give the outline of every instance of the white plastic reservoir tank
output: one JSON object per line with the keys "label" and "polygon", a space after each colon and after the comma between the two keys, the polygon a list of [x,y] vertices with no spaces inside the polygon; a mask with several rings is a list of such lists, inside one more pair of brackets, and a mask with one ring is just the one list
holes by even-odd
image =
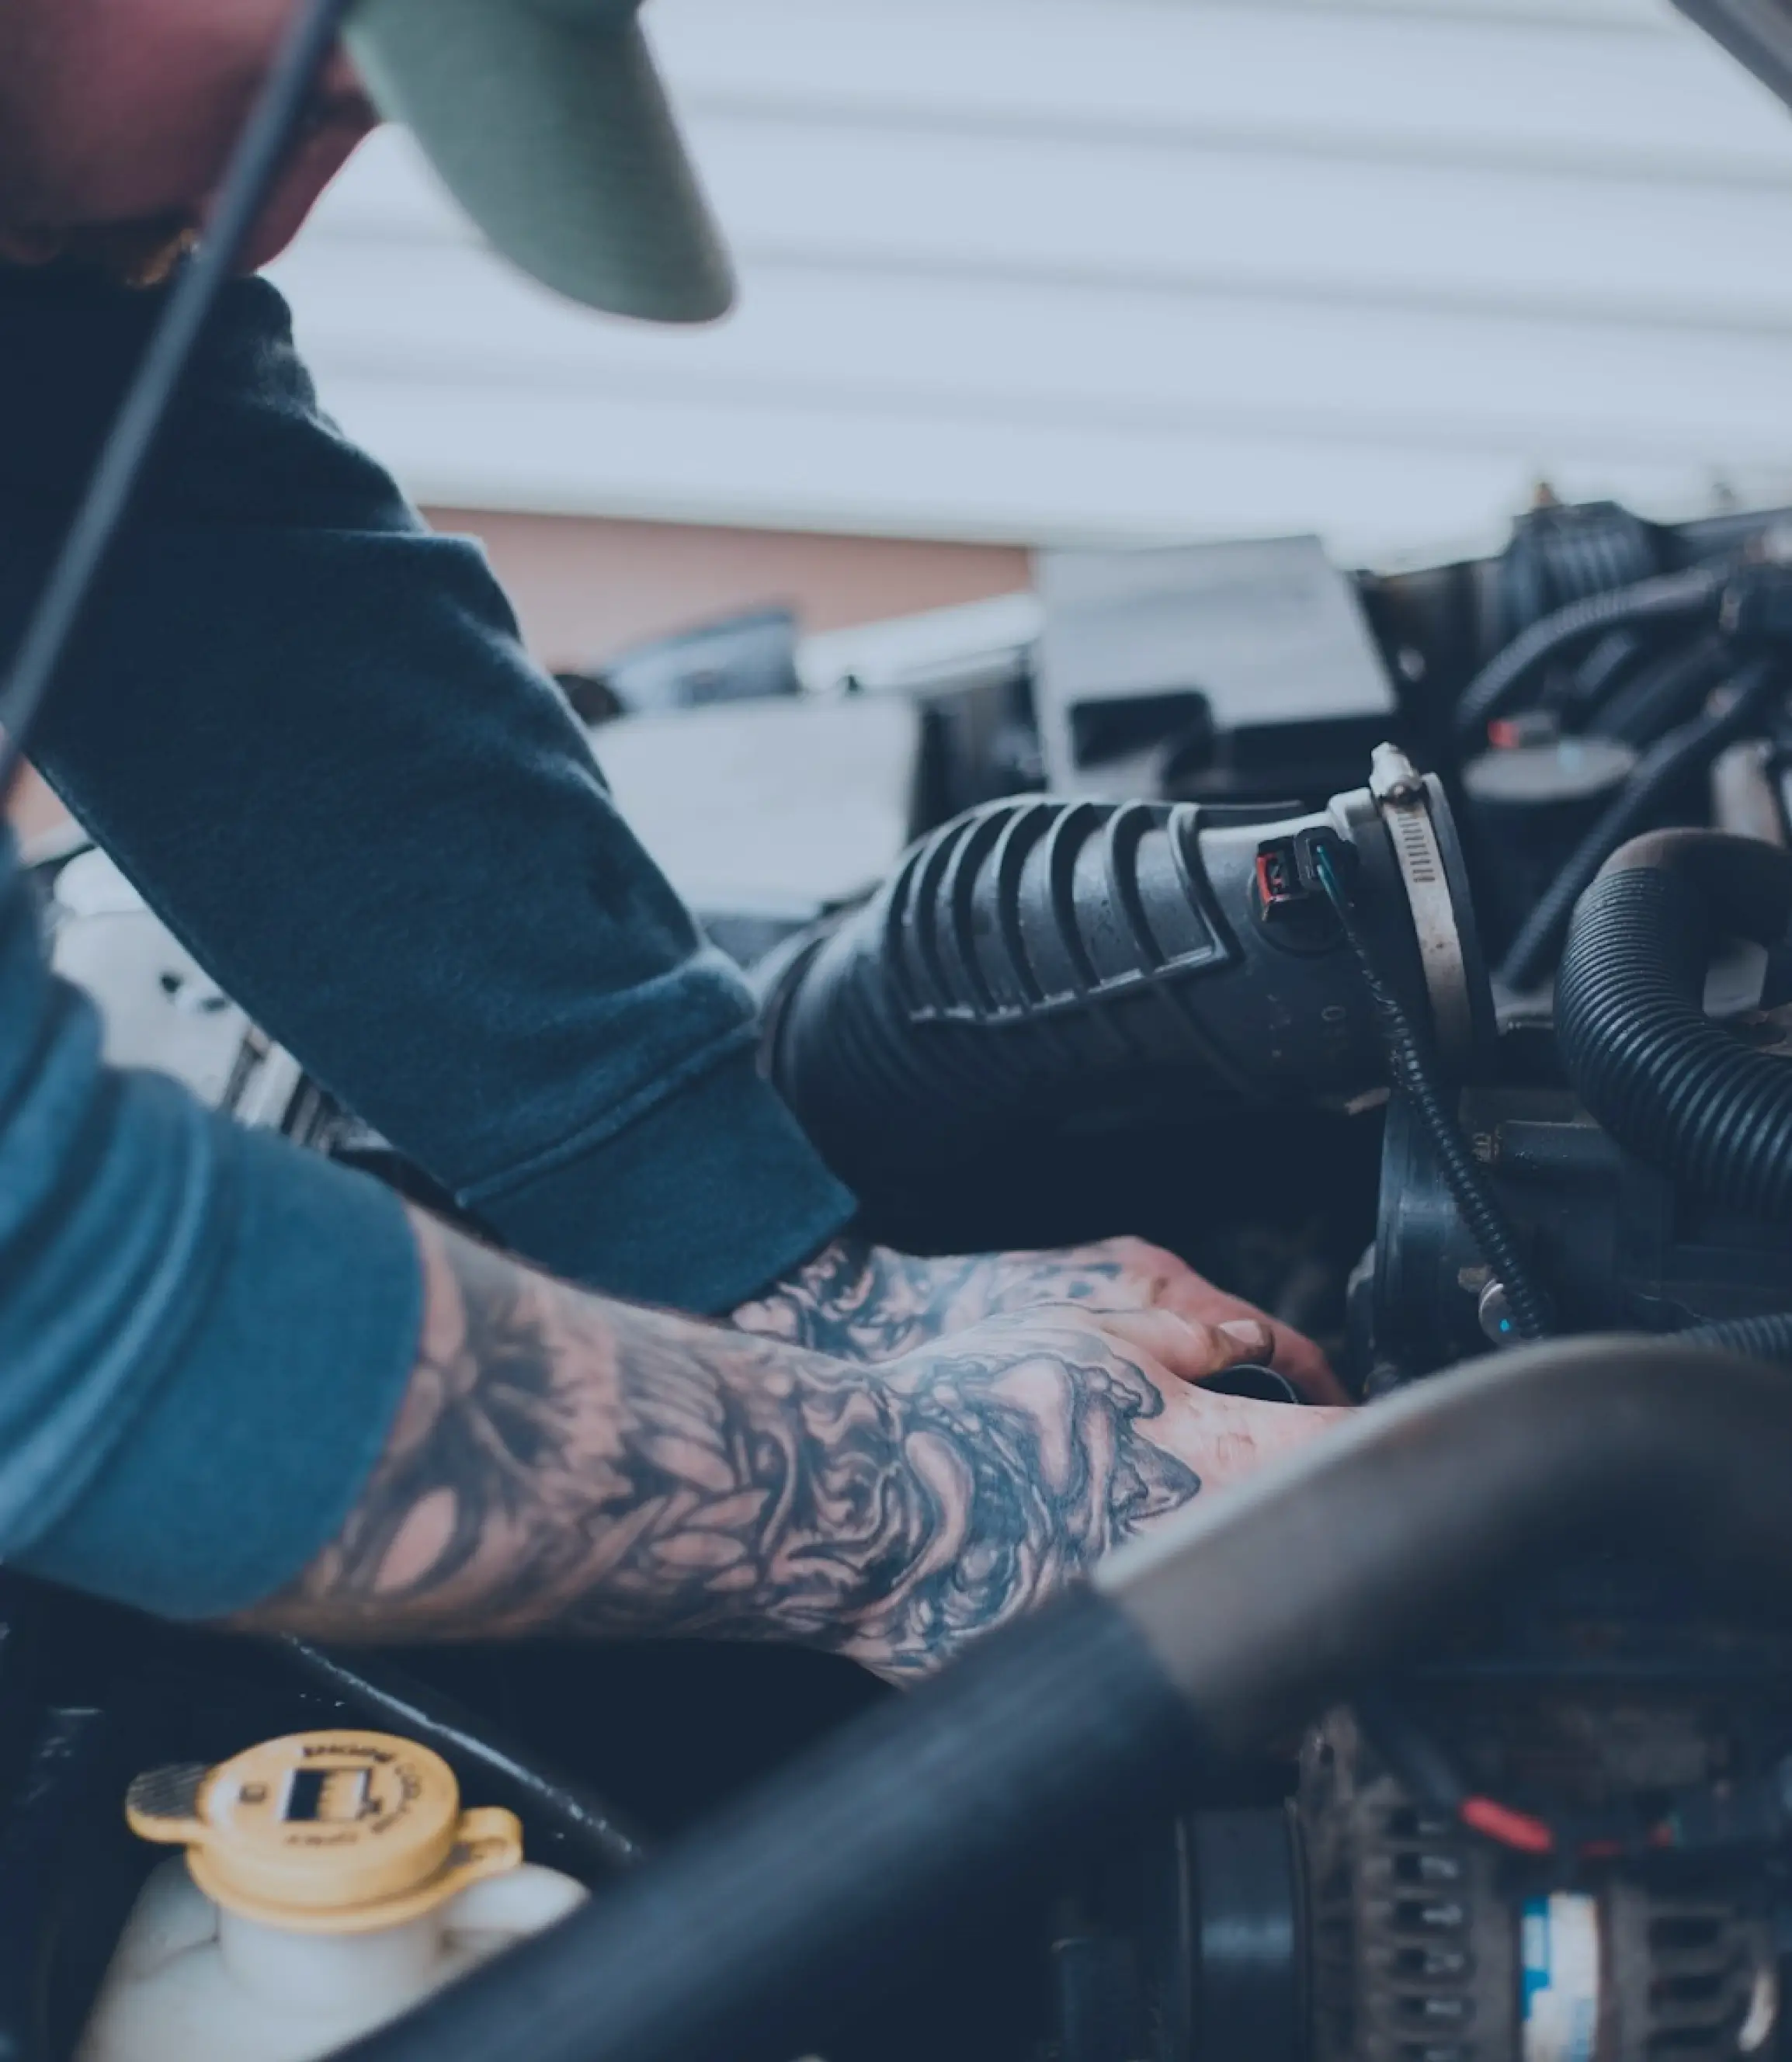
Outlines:
{"label": "white plastic reservoir tank", "polygon": [[586,1895],[575,1879],[523,1861],[520,1826],[508,1811],[461,1811],[453,1771],[432,1751],[387,1735],[335,1730],[295,1735],[258,1746],[215,1768],[160,1769],[133,1783],[126,1806],[131,1823],[143,1837],[185,1848],[151,1875],[123,1931],[78,2050],[77,2062],[308,2062],[369,2032],[495,1952],[567,1915]]}

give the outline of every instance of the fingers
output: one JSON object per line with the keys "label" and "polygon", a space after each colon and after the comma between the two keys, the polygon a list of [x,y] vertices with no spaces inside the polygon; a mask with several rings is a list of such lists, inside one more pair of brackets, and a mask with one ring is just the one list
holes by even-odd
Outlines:
{"label": "fingers", "polygon": [[1342,1406],[1352,1401],[1322,1350],[1301,1333],[1274,1321],[1270,1321],[1274,1339],[1272,1365],[1286,1375],[1309,1403]]}
{"label": "fingers", "polygon": [[1299,1332],[1275,1321],[1255,1306],[1219,1288],[1173,1254],[1138,1239],[1120,1238],[1108,1242],[1108,1248],[1122,1271],[1122,1282],[1156,1306],[1209,1326],[1240,1321],[1254,1322],[1265,1329],[1268,1338],[1261,1350],[1244,1357],[1264,1360],[1284,1374],[1309,1402],[1343,1406],[1350,1400],[1320,1348]]}
{"label": "fingers", "polygon": [[1163,1307],[1091,1313],[1087,1320],[1105,1334],[1146,1354],[1170,1376],[1184,1383],[1196,1383],[1243,1363],[1264,1360],[1272,1349],[1272,1326],[1258,1316],[1230,1318],[1211,1323]]}
{"label": "fingers", "polygon": [[1116,1341],[1150,1356],[1149,1372],[1162,1371],[1179,1378],[1161,1386],[1166,1406],[1160,1414],[1138,1422],[1139,1434],[1172,1454],[1198,1476],[1204,1490],[1211,1490],[1250,1474],[1352,1414],[1347,1408],[1292,1406],[1220,1395],[1197,1386],[1203,1380],[1243,1361],[1265,1358],[1275,1327],[1260,1316],[1227,1319],[1214,1325],[1162,1310],[1103,1314],[1092,1321]]}
{"label": "fingers", "polygon": [[1162,1310],[1101,1314],[1089,1321],[1115,1341],[1147,1356],[1147,1372],[1174,1378],[1162,1386],[1166,1404],[1163,1414],[1139,1422],[1139,1431],[1188,1465],[1208,1490],[1241,1478],[1354,1414],[1342,1404],[1303,1407],[1217,1394],[1197,1385],[1242,1362],[1267,1360],[1276,1327],[1260,1314],[1209,1323]]}

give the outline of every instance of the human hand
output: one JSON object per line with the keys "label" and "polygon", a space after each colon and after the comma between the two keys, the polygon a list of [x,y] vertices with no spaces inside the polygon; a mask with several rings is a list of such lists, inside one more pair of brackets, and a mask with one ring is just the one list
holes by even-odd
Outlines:
{"label": "human hand", "polygon": [[1123,1238],[1057,1251],[1014,1252],[942,1258],[912,1257],[850,1238],[836,1241],[762,1298],[736,1310],[732,1321],[739,1327],[852,1360],[886,1361],[998,1315],[1028,1312],[1044,1303],[1067,1303],[1103,1314],[1165,1310],[1207,1326],[1245,1326],[1229,1335],[1245,1346],[1232,1359],[1264,1361],[1280,1370],[1310,1402],[1340,1405],[1347,1400],[1324,1356],[1311,1341],[1209,1282],[1173,1254],[1141,1240]]}
{"label": "human hand", "polygon": [[1185,1504],[1323,1430],[1337,1413],[1222,1397],[1195,1386],[1267,1347],[1251,1320],[1238,1332],[1155,1307],[1109,1313],[1061,1302],[986,1319],[879,1362],[830,1356],[783,1340],[595,1296],[528,1270],[416,1213],[425,1308],[412,1378],[380,1458],[335,1538],[291,1584],[240,1623],[332,1640],[532,1635],[781,1640],[846,1654],[893,1681],[929,1674],[978,1637],[1043,1603]]}
{"label": "human hand", "polygon": [[[817,1452],[816,1534],[802,1552],[834,1570],[837,1611],[823,1641],[890,1680],[903,1681],[934,1671],[968,1643],[1083,1579],[1106,1554],[1153,1529],[1199,1494],[1220,1488],[1325,1430],[1344,1413],[1218,1396],[1197,1385],[1252,1354],[1249,1345],[1219,1328],[1160,1309],[1101,1314],[1061,1304],[984,1321],[878,1367],[879,1439],[843,1442],[830,1457]],[[851,1604],[850,1568],[877,1573],[870,1595]]]}

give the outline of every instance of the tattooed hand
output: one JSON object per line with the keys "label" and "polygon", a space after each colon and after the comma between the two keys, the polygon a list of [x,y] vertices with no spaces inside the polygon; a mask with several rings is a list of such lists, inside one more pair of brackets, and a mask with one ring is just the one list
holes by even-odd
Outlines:
{"label": "tattooed hand", "polygon": [[998,1314],[1023,1312],[1046,1302],[1071,1302],[1102,1314],[1162,1309],[1210,1326],[1248,1326],[1253,1344],[1247,1357],[1269,1360],[1312,1402],[1340,1404],[1347,1400],[1324,1356],[1312,1342],[1208,1282],[1175,1256],[1139,1239],[1118,1238],[1055,1252],[1012,1252],[954,1258],[914,1258],[848,1238],[834,1242],[763,1298],[735,1311],[732,1321],[739,1327],[850,1358],[886,1360]]}
{"label": "tattooed hand", "polygon": [[1175,1512],[1201,1490],[1221,1486],[1317,1433],[1336,1414],[1221,1398],[1190,1386],[1262,1348],[1163,1310],[1100,1314],[1062,1304],[987,1320],[864,1374],[882,1382],[900,1417],[901,1462],[877,1498],[872,1565],[902,1566],[902,1578],[854,1611],[844,1651],[891,1680],[930,1671],[981,1633],[1025,1611],[1087,1575],[1101,1558]]}
{"label": "tattooed hand", "polygon": [[1190,1386],[1265,1346],[1164,1308],[1100,1312],[1080,1302],[991,1318],[878,1363],[844,1360],[799,1344],[608,1302],[536,1275],[419,1217],[428,1303],[418,1367],[382,1462],[337,1538],[288,1591],[249,1616],[249,1623],[331,1639],[483,1638],[535,1631],[794,1641],[843,1653],[894,1680],[934,1670],[969,1641],[1042,1602],[1191,1498],[1321,1430],[1335,1414],[1223,1398]]}

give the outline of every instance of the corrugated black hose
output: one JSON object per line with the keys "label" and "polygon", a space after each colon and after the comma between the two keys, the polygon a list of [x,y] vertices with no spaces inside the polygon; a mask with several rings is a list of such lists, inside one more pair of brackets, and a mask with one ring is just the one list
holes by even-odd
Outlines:
{"label": "corrugated black hose", "polygon": [[1597,710],[1650,658],[1651,640],[1638,628],[1627,628],[1605,632],[1572,671],[1561,669],[1545,679],[1539,691],[1537,707],[1559,716],[1566,728],[1578,728],[1590,711]]}
{"label": "corrugated black hose", "polygon": [[1484,1259],[1504,1287],[1517,1336],[1526,1342],[1547,1338],[1552,1329],[1546,1301],[1532,1275],[1514,1230],[1485,1172],[1466,1145],[1452,1115],[1427,1045],[1376,961],[1324,844],[1315,848],[1316,869],[1374,1004],[1396,1091],[1404,1094],[1423,1125],[1459,1211]]}
{"label": "corrugated black hose", "polygon": [[1709,693],[1734,671],[1738,656],[1728,639],[1713,632],[1663,652],[1589,710],[1584,726],[1588,732],[1644,748],[1653,744],[1669,728],[1695,714]]}
{"label": "corrugated black hose", "polygon": [[1457,704],[1456,721],[1459,738],[1478,746],[1483,741],[1486,724],[1510,705],[1526,684],[1551,660],[1604,632],[1639,624],[1661,621],[1693,621],[1716,614],[1730,576],[1728,568],[1706,565],[1665,575],[1626,588],[1574,602],[1535,624],[1505,648],[1470,682]]}
{"label": "corrugated black hose", "polygon": [[1706,831],[1662,831],[1635,840],[1615,853],[1576,911],[1556,983],[1556,1031],[1565,1069],[1589,1114],[1624,1147],[1710,1201],[1750,1216],[1792,1223],[1792,1062],[1754,1046],[1705,1014],[1704,996],[1711,957],[1722,940],[1742,937],[1772,949],[1792,933],[1792,854],[1757,840]]}
{"label": "corrugated black hose", "polygon": [[1737,676],[1730,698],[1722,708],[1701,715],[1670,732],[1645,754],[1626,786],[1588,834],[1527,917],[1500,967],[1501,979],[1521,993],[1536,986],[1545,977],[1567,932],[1576,906],[1612,853],[1649,822],[1665,798],[1749,730],[1778,688],[1785,662],[1776,657],[1750,661]]}
{"label": "corrugated black hose", "polygon": [[1590,595],[1633,585],[1662,570],[1663,533],[1617,503],[1604,502],[1568,505],[1545,504],[1519,518],[1498,567],[1498,615],[1505,642],[1556,609]]}
{"label": "corrugated black hose", "polygon": [[[1588,1109],[1624,1146],[1709,1197],[1749,1214],[1792,1219],[1792,1062],[1757,1050],[1704,1013],[1704,993],[1712,953],[1722,939],[1738,935],[1772,949],[1792,933],[1792,855],[1757,840],[1705,831],[1679,829],[1638,838],[1616,853],[1575,912],[1557,985],[1557,1029],[1565,1066]],[[1698,1324],[1679,1336],[1768,1361],[1792,1364],[1792,1312]]]}
{"label": "corrugated black hose", "polygon": [[1688,1328],[1675,1335],[1690,1343],[1709,1346],[1765,1362],[1792,1366],[1792,1312],[1746,1318],[1704,1323]]}

